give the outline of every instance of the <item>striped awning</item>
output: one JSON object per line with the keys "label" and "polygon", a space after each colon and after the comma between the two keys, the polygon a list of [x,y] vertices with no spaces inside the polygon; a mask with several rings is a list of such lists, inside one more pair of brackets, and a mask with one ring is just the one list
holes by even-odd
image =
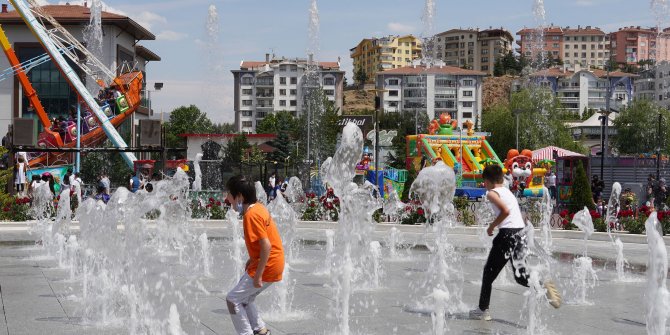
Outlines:
{"label": "striped awning", "polygon": [[585,157],[585,155],[564,149],[554,146],[549,146],[544,148],[532,151],[532,157],[533,161],[538,161],[546,159],[552,160],[555,159],[552,152],[557,151],[557,157],[570,156],[576,156]]}

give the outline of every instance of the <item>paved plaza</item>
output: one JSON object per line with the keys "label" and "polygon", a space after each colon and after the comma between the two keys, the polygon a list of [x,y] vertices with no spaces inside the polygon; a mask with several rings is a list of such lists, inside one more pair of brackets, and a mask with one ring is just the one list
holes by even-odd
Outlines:
{"label": "paved plaza", "polygon": [[[58,267],[57,259],[45,256],[43,248],[30,243],[34,239],[18,224],[0,225],[0,292],[4,317],[0,317],[0,334],[128,334],[125,322],[101,327],[84,322],[82,308],[77,297],[81,296],[81,284],[79,280],[70,281],[68,269]],[[629,238],[623,249],[632,269],[627,282],[617,282],[614,270],[614,247],[605,239],[589,242],[589,255],[593,257],[598,279],[597,285],[587,296],[588,304],[571,304],[572,289],[569,282],[572,277],[571,257],[582,252],[582,243],[578,235],[556,232],[554,240],[555,278],[567,302],[557,311],[547,304],[541,307],[541,321],[545,329],[543,334],[645,334],[645,284],[644,271],[647,254],[644,238]],[[387,247],[383,248],[381,288],[355,290],[351,300],[352,312],[350,323],[353,334],[431,334],[433,327],[430,315],[413,307],[423,298],[411,289],[423,280],[431,253],[419,243],[415,248],[399,250],[399,257],[391,261]],[[275,292],[272,288],[258,298],[259,306],[273,334],[338,334],[337,321],[331,308],[334,304],[329,276],[317,274],[323,267],[325,257],[325,224],[303,224],[298,233],[304,241],[298,260],[292,264],[291,280],[295,280],[295,294],[290,315],[274,315],[268,310]],[[200,228],[210,235],[212,256],[212,277],[200,279],[204,290],[198,291],[196,321],[181,314],[181,326],[187,334],[234,334],[225,303],[225,293],[230,287],[234,276],[228,250],[230,246],[229,231],[222,224],[210,223]],[[470,319],[466,313],[453,313],[447,321],[448,334],[526,334],[528,321],[524,315],[524,288],[514,284],[510,271],[505,270],[506,280],[498,279],[494,286],[491,309],[493,321],[487,322]],[[455,229],[449,239],[463,255],[460,271],[463,275],[462,298],[466,308],[473,308],[477,303],[484,256],[483,244],[475,229]],[[406,242],[413,244],[429,238],[420,227],[399,227]],[[378,226],[374,237],[384,242],[389,226]]]}

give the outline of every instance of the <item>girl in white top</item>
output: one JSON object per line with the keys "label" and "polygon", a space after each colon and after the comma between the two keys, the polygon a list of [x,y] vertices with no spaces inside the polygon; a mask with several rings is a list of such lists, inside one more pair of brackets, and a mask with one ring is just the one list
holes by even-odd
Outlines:
{"label": "girl in white top", "polygon": [[[492,287],[492,283],[508,262],[511,264],[516,282],[523,286],[528,287],[529,274],[526,270],[526,262],[525,257],[527,253],[526,237],[524,232],[525,224],[516,198],[510,190],[503,185],[504,181],[502,168],[496,164],[486,166],[482,174],[485,186],[488,191],[487,196],[496,215],[495,220],[488,225],[487,234],[492,237],[494,229],[498,227],[498,233],[494,239],[484,268],[478,309],[471,311],[471,316],[485,320],[491,320],[489,309]],[[547,296],[550,304],[556,308],[560,306],[560,296],[551,281],[545,281],[544,286],[547,290]]]}
{"label": "girl in white top", "polygon": [[25,188],[26,181],[27,164],[25,160],[24,156],[20,155],[18,157],[18,161],[15,167],[15,184],[17,194],[22,194]]}

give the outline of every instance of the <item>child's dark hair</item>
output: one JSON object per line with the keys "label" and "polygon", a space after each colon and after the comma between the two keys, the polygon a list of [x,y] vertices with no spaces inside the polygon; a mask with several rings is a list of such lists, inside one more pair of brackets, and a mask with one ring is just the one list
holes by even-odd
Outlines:
{"label": "child's dark hair", "polygon": [[503,171],[499,164],[493,164],[491,165],[487,165],[484,169],[482,175],[483,179],[493,183],[497,183],[498,184],[503,183],[504,178],[503,175]]}
{"label": "child's dark hair", "polygon": [[256,191],[255,186],[253,182],[247,180],[243,175],[237,175],[230,178],[226,184],[226,186],[231,195],[234,197],[241,194],[244,199],[244,204],[253,204],[257,202]]}

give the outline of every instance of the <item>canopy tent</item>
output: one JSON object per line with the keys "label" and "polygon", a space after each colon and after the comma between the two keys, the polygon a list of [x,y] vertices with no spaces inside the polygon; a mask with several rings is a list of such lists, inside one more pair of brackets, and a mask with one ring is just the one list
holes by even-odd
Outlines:
{"label": "canopy tent", "polygon": [[[571,151],[554,146],[549,146],[544,148],[543,148],[532,151],[532,160],[536,162],[542,160],[549,159],[553,160],[557,157],[570,156],[576,156],[585,157],[584,155]],[[555,150],[557,154],[555,158],[553,154]]]}

